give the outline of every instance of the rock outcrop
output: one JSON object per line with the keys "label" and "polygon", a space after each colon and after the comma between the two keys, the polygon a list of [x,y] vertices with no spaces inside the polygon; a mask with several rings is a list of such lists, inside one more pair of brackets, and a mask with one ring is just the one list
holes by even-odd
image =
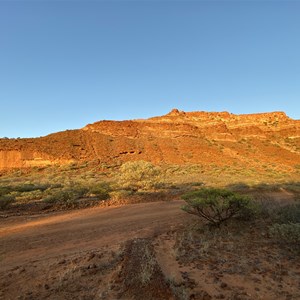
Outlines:
{"label": "rock outcrop", "polygon": [[155,117],[143,120],[113,121],[102,121],[90,124],[81,129],[55,133],[41,138],[19,139],[0,139],[0,170],[57,164],[65,164],[73,162],[96,161],[100,163],[113,164],[131,160],[146,160],[158,164],[209,164],[213,163],[220,165],[235,163],[241,164],[257,161],[289,166],[300,165],[300,120],[294,120],[290,118],[283,112],[237,115],[226,112],[185,112],[174,109],[169,113],[160,117]]}

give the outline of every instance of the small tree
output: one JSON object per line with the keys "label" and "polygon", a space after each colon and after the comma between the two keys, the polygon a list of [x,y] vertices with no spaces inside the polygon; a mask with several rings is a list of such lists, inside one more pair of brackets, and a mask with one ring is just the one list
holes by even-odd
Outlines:
{"label": "small tree", "polygon": [[135,161],[131,162],[127,162],[123,164],[120,168],[120,173],[118,177],[118,183],[122,189],[129,189],[133,191],[144,190],[155,188],[159,184],[160,180],[160,176],[161,174],[160,169],[149,162],[143,161]]}
{"label": "small tree", "polygon": [[184,194],[182,197],[188,204],[181,208],[188,213],[198,216],[206,220],[210,223],[214,225],[218,226],[225,221],[235,216],[245,216],[245,211],[249,216],[249,212],[251,212],[251,202],[249,197],[232,192],[224,189],[208,188],[202,188],[202,189]]}

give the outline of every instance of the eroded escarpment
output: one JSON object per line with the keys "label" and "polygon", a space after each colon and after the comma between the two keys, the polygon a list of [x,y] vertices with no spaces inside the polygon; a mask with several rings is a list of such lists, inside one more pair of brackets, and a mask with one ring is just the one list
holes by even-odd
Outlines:
{"label": "eroded escarpment", "polygon": [[18,168],[56,164],[66,164],[72,162],[95,161],[102,163],[120,163],[131,160],[147,160],[157,164],[228,164],[232,163],[241,164],[245,162],[251,163],[251,160],[290,166],[300,164],[300,121],[291,119],[283,112],[237,115],[226,112],[185,112],[175,109],[163,116],[140,120],[114,121],[102,121],[90,124],[79,130],[69,130],[52,134],[41,138],[23,139],[0,139],[0,170]]}

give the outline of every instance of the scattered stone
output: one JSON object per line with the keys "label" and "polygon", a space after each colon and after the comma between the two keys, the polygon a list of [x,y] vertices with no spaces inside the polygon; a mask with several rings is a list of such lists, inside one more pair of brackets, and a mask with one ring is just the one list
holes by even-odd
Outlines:
{"label": "scattered stone", "polygon": [[26,271],[24,267],[18,269],[18,274],[20,274]]}
{"label": "scattered stone", "polygon": [[60,260],[58,263],[59,265],[67,263],[66,262],[66,260],[64,259]]}
{"label": "scattered stone", "polygon": [[95,257],[96,256],[95,253],[90,253],[87,260],[89,261]]}
{"label": "scattered stone", "polygon": [[89,275],[93,275],[97,274],[97,269],[90,269],[88,273]]}
{"label": "scattered stone", "polygon": [[222,289],[225,289],[229,286],[224,282],[222,282],[220,286]]}
{"label": "scattered stone", "polygon": [[99,299],[103,299],[107,298],[108,293],[109,292],[105,291],[101,293],[100,293],[99,297],[101,298]]}
{"label": "scattered stone", "polygon": [[86,268],[89,269],[93,269],[97,268],[97,265],[95,264],[91,264]]}
{"label": "scattered stone", "polygon": [[201,291],[201,292],[193,294],[194,298],[190,298],[190,299],[201,300],[211,300],[212,298],[211,294],[210,296],[206,291]]}
{"label": "scattered stone", "polygon": [[288,300],[293,299],[293,295],[289,294],[286,295],[286,300]]}

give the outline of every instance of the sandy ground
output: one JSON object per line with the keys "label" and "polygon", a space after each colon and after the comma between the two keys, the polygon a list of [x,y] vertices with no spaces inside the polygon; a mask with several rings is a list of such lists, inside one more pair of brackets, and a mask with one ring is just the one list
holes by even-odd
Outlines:
{"label": "sandy ground", "polygon": [[[106,208],[92,208],[75,211],[54,213],[45,215],[19,216],[0,219],[0,299],[6,300],[75,299],[85,300],[96,299],[129,299],[158,300],[162,299],[187,300],[192,299],[199,300],[222,299],[242,300],[257,299],[267,300],[282,299],[300,299],[300,256],[276,245],[268,236],[268,229],[264,221],[226,226],[219,231],[201,231],[195,229],[195,224],[201,224],[198,220],[183,212],[179,207],[185,202],[177,200],[172,201],[145,203]],[[271,195],[277,201],[284,200],[286,195],[281,196]]]}
{"label": "sandy ground", "polygon": [[108,245],[111,247],[118,245],[124,241],[135,238],[149,237],[166,231],[186,217],[186,214],[179,209],[183,202],[178,200],[170,202],[160,202],[137,204],[119,207],[105,208],[93,208],[70,212],[58,213],[51,215],[13,217],[8,220],[2,219],[0,225],[0,245],[1,271],[26,263],[34,261],[41,261],[81,251],[87,251]]}

